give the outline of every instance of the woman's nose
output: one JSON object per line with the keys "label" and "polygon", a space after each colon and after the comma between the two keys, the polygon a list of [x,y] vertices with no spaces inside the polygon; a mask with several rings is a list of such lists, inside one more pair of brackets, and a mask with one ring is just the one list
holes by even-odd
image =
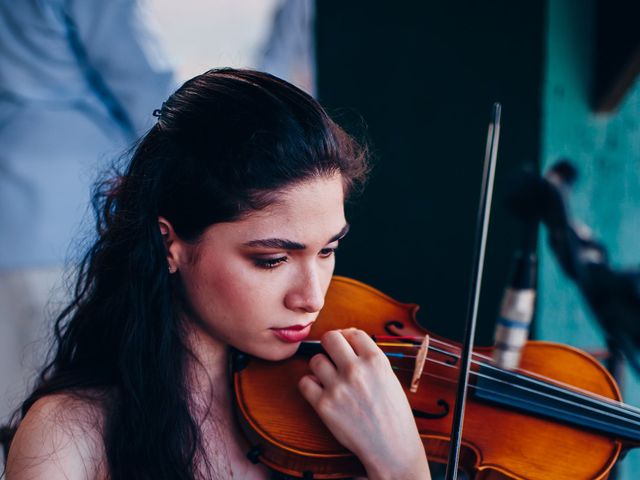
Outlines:
{"label": "woman's nose", "polygon": [[298,276],[294,281],[292,286],[285,298],[285,304],[288,309],[310,313],[314,313],[320,311],[324,304],[324,297],[325,293],[323,288],[322,275],[317,269],[312,268],[308,268],[298,274]]}

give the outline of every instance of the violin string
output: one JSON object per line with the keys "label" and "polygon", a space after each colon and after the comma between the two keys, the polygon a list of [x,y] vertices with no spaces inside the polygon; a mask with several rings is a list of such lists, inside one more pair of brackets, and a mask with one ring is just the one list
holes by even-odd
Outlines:
{"label": "violin string", "polygon": [[[602,396],[576,387],[562,388],[548,382],[549,379],[534,372],[521,371],[542,378],[544,381],[516,372],[508,372],[518,377],[558,392],[563,393],[564,397],[559,396],[498,378],[492,375],[478,372],[471,370],[470,375],[480,378],[484,378],[498,382],[520,390],[551,399],[566,405],[583,408],[619,421],[632,423],[636,426],[640,424],[636,408],[629,408],[620,402]],[[417,349],[419,345],[385,342],[378,342],[378,346],[388,346]],[[472,363],[493,371],[505,372],[504,370],[488,363],[472,360]],[[452,384],[457,383],[452,379],[436,375],[426,370],[421,376],[436,378]],[[428,357],[425,361],[448,368],[458,369],[454,365]],[[457,359],[460,355],[444,350],[430,346],[429,349]],[[383,352],[390,357],[414,359],[417,357],[401,353]],[[508,393],[501,393],[504,397],[535,405],[535,403]],[[491,391],[490,389],[471,384],[468,387],[478,391]],[[393,365],[390,358],[392,369],[400,371],[413,372],[413,369],[407,369]],[[434,343],[439,343],[447,347],[456,347],[445,342],[437,341]],[[635,415],[636,419],[619,415],[616,411],[622,414]],[[547,405],[546,407],[562,413],[561,409]],[[595,403],[596,407],[586,404],[589,400]],[[615,411],[602,410],[608,406]],[[572,396],[575,400],[569,399],[566,395]],[[583,392],[582,398],[577,390]],[[601,408],[597,408],[599,403]],[[486,356],[478,355],[487,358]]]}
{"label": "violin string", "polygon": [[[628,413],[637,417],[640,416],[640,409],[623,403],[617,400],[609,398],[597,393],[593,392],[561,382],[554,383],[548,377],[532,372],[525,370],[518,372],[508,372],[517,377],[570,396],[575,397],[578,401],[585,400],[581,395],[588,397],[588,399],[598,403],[604,408],[609,407],[619,411]],[[503,372],[505,371],[493,365],[479,362],[472,362],[478,365],[497,372]],[[515,385],[490,375],[472,372],[472,374],[480,375],[490,379],[507,383],[511,385]]]}
{"label": "violin string", "polygon": [[[600,394],[589,391],[588,390],[551,379],[543,375],[523,369],[518,371],[509,372],[516,376],[542,385],[573,396],[580,399],[579,395],[585,395],[594,400],[599,402],[605,406],[609,406],[620,410],[627,411],[631,414],[640,415],[640,409],[623,403],[617,400],[606,397]],[[477,363],[491,370],[500,372],[505,371],[494,365]]]}
{"label": "violin string", "polygon": [[[583,394],[594,400],[618,409],[627,411],[631,414],[635,414],[640,415],[640,408],[635,407],[587,390],[571,385],[553,380],[543,375],[526,370],[522,369],[517,372],[509,372],[521,377],[524,375],[527,379],[534,381],[543,381],[545,386],[556,389],[565,393],[576,394]],[[488,363],[477,361],[472,359],[472,363],[493,370],[504,371],[493,364],[492,358],[482,354],[474,353],[473,358],[483,358],[492,363]],[[458,353],[437,349],[430,346],[429,349],[452,357],[458,359],[461,357]],[[455,348],[457,346],[434,338],[430,338],[431,342],[447,347]],[[401,344],[417,349],[420,345],[405,344]],[[403,337],[406,339],[417,339],[420,337]],[[379,336],[375,338],[393,338]]]}
{"label": "violin string", "polygon": [[[460,358],[460,348],[453,344],[432,337],[430,339],[430,343],[439,345],[445,348],[449,348],[454,351],[447,351],[447,354],[455,357],[456,358]],[[473,358],[482,359],[487,360],[485,361],[493,362],[493,359],[489,356],[476,352],[473,353]],[[419,344],[414,346],[419,347]]]}
{"label": "violin string", "polygon": [[[460,348],[453,344],[434,338],[429,340],[430,341],[441,346],[454,349],[459,352]],[[473,354],[473,358],[479,358],[487,360],[485,361],[493,362],[492,357],[479,353],[475,352]],[[449,354],[459,359],[459,353],[451,352],[450,350]]]}
{"label": "violin string", "polygon": [[[613,399],[604,396],[563,382],[558,382],[547,377],[527,370],[519,370],[518,372],[507,371],[511,374],[564,394],[573,396],[578,402],[572,402],[576,405],[584,405],[580,401],[584,402],[586,398],[600,404],[604,408],[608,407],[630,415],[640,416],[640,409]],[[485,358],[492,363],[488,363],[477,360],[472,360],[473,364],[498,372],[506,371],[492,364],[494,359],[485,355],[474,353],[474,358]],[[480,376],[519,388],[526,388],[531,392],[549,395],[530,388],[508,382],[490,375],[471,371],[470,375]],[[419,349],[420,345],[390,342],[377,342],[378,346],[391,346],[401,348]],[[428,349],[456,359],[460,357],[457,353],[441,349],[430,345]],[[385,352],[388,357],[415,359],[417,357],[401,353]],[[437,361],[430,357],[426,357],[428,362],[439,364],[448,368],[458,368],[453,365]],[[455,345],[433,338],[431,342],[450,348],[456,348]],[[374,339],[389,338],[408,338],[416,340],[421,337],[390,337],[378,336]],[[393,368],[397,370],[414,371],[409,369]],[[555,396],[550,397],[562,401],[562,398]],[[425,371],[422,375],[430,375]],[[455,383],[452,379],[448,381]]]}
{"label": "violin string", "polygon": [[[624,403],[584,389],[567,384],[563,382],[550,382],[547,377],[530,372],[526,376],[519,372],[510,372],[519,378],[523,378],[532,382],[573,397],[577,399],[582,399],[581,395],[587,396],[591,400],[600,404],[604,407],[609,407],[633,415],[640,416],[640,409]],[[502,370],[492,365],[486,365],[490,369],[500,371]]]}
{"label": "violin string", "polygon": [[[640,425],[640,419],[636,418],[623,417],[615,413],[606,411],[575,401],[531,388],[521,385],[511,383],[502,379],[498,378],[478,372],[471,371],[470,375],[484,378],[505,384],[511,387],[539,395],[574,406],[586,408],[590,410],[616,419],[633,422]],[[455,380],[428,372],[424,372],[423,376],[438,378],[452,384],[456,384]],[[429,362],[443,366],[446,368],[457,368],[449,364],[437,360],[426,358]],[[469,387],[479,390],[486,391],[491,390],[470,383]],[[505,397],[512,399],[518,398],[518,400],[533,404],[533,403],[509,394],[504,394]],[[413,370],[399,367],[396,367],[395,370],[413,372]],[[615,408],[620,405],[614,402],[611,406]],[[597,403],[599,399],[594,399],[589,396],[590,399]],[[585,400],[580,397],[577,397],[578,400]],[[563,393],[572,393],[566,391],[562,390]],[[553,385],[544,385],[549,386],[553,387]]]}
{"label": "violin string", "polygon": [[[587,390],[555,380],[541,374],[524,369],[519,369],[518,372],[509,372],[521,376],[531,379],[532,377],[541,381],[547,386],[566,389],[570,392],[574,392],[581,393],[614,407],[618,407],[640,415],[640,408],[635,407]],[[474,358],[483,358],[490,363],[485,363],[478,361],[471,361],[475,364],[499,371],[505,371],[494,365],[494,360],[490,357],[482,354],[474,353]],[[431,342],[455,349],[458,346],[433,338],[432,337]],[[446,354],[458,359],[460,354],[453,352],[447,352]],[[420,337],[412,337],[416,340]]]}
{"label": "violin string", "polygon": [[383,342],[378,342],[377,345],[380,346],[390,346],[404,348],[413,348],[420,347],[412,344],[401,343]]}
{"label": "violin string", "polygon": [[371,336],[374,340],[379,339],[383,339],[404,340],[406,339],[411,340],[417,342],[421,342],[421,341],[423,337],[419,336],[403,336],[383,335],[379,335],[375,334]]}
{"label": "violin string", "polygon": [[[521,385],[511,383],[501,379],[477,372],[472,371],[469,375],[490,379],[518,389],[539,395],[576,407],[581,407],[617,420],[630,422],[640,426],[640,420],[618,415],[618,413],[601,410],[597,408],[565,398],[556,396],[552,394],[543,392]],[[424,372],[423,376],[431,377],[452,384],[456,384],[455,380],[432,373]],[[523,402],[535,405],[535,402],[529,401],[515,396],[511,394],[502,394],[507,398],[512,399],[516,399],[520,402]],[[469,384],[469,388],[480,391],[491,391],[490,389],[478,386],[474,384]],[[441,365],[447,368],[456,368],[451,365],[431,359],[426,360]],[[413,370],[399,367],[392,368],[399,371],[413,372]],[[563,413],[564,411],[555,407],[551,407],[547,405],[547,408]]]}
{"label": "violin string", "polygon": [[[497,379],[482,373],[476,372],[476,376],[489,379],[529,392],[571,405],[584,408],[607,416],[616,419],[632,422],[640,426],[640,419],[635,419],[620,415],[614,412],[605,410],[563,397],[559,397],[550,393],[543,392],[523,385],[514,384],[502,379]],[[520,398],[519,401],[524,401],[527,403],[534,403]],[[517,398],[517,397],[507,394],[505,396],[513,398]],[[549,407],[555,410],[560,411],[560,410],[554,407]],[[597,398],[592,400],[598,402]],[[486,391],[491,391],[488,389],[484,389]],[[483,386],[478,388],[483,389]]]}
{"label": "violin string", "polygon": [[[481,373],[477,373],[477,376],[485,378],[489,378],[516,388],[552,399],[568,405],[580,407],[608,417],[612,419],[616,419],[625,422],[633,423],[636,427],[640,426],[640,420],[637,418],[632,418],[619,414],[614,411],[608,411],[582,403],[565,398],[556,396],[550,393],[547,393],[521,385],[515,385],[501,379],[496,379]],[[513,398],[519,401],[535,405],[535,402],[516,397],[515,395],[503,394],[506,398]],[[566,411],[553,406],[546,405],[546,407],[559,412],[566,412]],[[477,387],[479,390],[490,391],[492,390],[482,387]]]}
{"label": "violin string", "polygon": [[[399,343],[375,342],[380,346],[396,346],[406,348],[412,348],[419,349],[421,344],[403,343]],[[451,348],[457,348],[455,345],[430,337],[430,344],[438,344],[444,347]],[[388,339],[396,338],[401,339],[412,339],[416,340],[421,337],[397,337],[375,336],[374,340],[381,338]],[[429,349],[450,355],[456,358],[459,358],[459,354],[455,352],[449,351],[437,350],[434,348],[429,348]],[[482,358],[488,361],[493,361],[491,357],[475,352],[474,351],[473,358]]]}
{"label": "violin string", "polygon": [[[632,414],[640,415],[640,409],[629,405],[624,404],[618,401],[587,390],[560,382],[556,384],[549,382],[549,378],[539,374],[525,370],[521,370],[522,373],[529,374],[524,376],[520,373],[516,372],[509,372],[519,377],[535,382],[542,383],[545,387],[553,389],[563,393],[571,395],[580,400],[585,400],[578,395],[582,394],[588,397],[595,402],[600,402],[603,407],[609,406],[615,409]],[[472,361],[472,363],[497,371],[505,371],[495,366],[477,361]],[[440,352],[458,359],[459,356],[452,352],[444,352]],[[449,346],[454,346],[434,339],[436,343],[440,343]],[[405,358],[416,358],[413,356],[405,355]],[[491,378],[495,380],[500,380],[493,377],[489,376],[486,378]],[[492,361],[491,357],[481,356],[488,358]],[[412,347],[418,347],[416,344]],[[445,366],[451,367],[450,364]]]}

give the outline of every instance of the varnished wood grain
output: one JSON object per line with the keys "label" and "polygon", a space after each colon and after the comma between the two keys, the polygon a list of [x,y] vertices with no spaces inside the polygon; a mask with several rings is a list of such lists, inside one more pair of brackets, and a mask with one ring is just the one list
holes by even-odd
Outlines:
{"label": "varnished wood grain", "polygon": [[[479,479],[558,480],[604,479],[619,455],[623,443],[604,435],[474,400],[470,395],[465,414],[461,466]],[[358,460],[337,442],[297,390],[298,379],[310,372],[306,358],[295,357],[281,362],[267,362],[252,358],[246,368],[234,375],[234,388],[242,429],[253,444],[260,445],[262,462],[293,475],[312,470],[315,478],[338,478],[363,474],[363,469]],[[325,306],[311,333],[311,339],[317,339],[324,331],[337,328],[356,327],[377,335],[389,335],[389,320],[399,322],[400,326],[392,327],[401,335],[422,335],[426,332],[415,321],[416,305],[400,303],[372,288],[350,279],[335,277],[327,295]],[[446,462],[458,371],[456,366],[447,365],[448,356],[430,352],[428,361],[417,393],[409,393],[412,366],[411,361],[394,359],[403,370],[397,372],[412,407],[420,411],[437,413],[442,411],[441,401],[450,407],[449,413],[439,419],[415,419],[431,461]],[[523,352],[521,369],[609,398],[620,400],[620,394],[614,380],[596,360],[579,350],[563,345],[544,342],[529,342]],[[491,348],[477,348],[476,352],[490,356]],[[452,343],[451,350],[456,352],[460,347]],[[434,340],[445,340],[433,335]]]}

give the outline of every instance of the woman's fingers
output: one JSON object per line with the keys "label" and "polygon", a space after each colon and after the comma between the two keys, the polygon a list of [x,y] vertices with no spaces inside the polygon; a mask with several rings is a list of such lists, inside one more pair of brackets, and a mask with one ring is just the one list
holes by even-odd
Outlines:
{"label": "woman's fingers", "polygon": [[367,357],[381,355],[382,353],[372,338],[364,331],[354,328],[348,328],[340,331],[351,347],[354,353],[359,357]]}
{"label": "woman's fingers", "polygon": [[380,472],[387,472],[382,477],[416,479],[428,478],[428,468],[423,446],[406,396],[385,355],[365,332],[355,329],[326,332],[321,341],[326,354],[317,354],[309,361],[312,374],[304,377],[298,382],[301,393],[313,407],[328,428],[340,443],[357,455],[372,478]]}
{"label": "woman's fingers", "polygon": [[298,384],[299,389],[304,398],[315,408],[317,404],[323,393],[323,388],[318,378],[313,375],[304,375],[300,380]]}
{"label": "woman's fingers", "polygon": [[333,330],[324,333],[321,338],[321,343],[323,348],[338,369],[339,370],[343,370],[348,365],[357,359],[357,355],[353,348],[345,336],[343,330]]}
{"label": "woman's fingers", "polygon": [[386,358],[376,344],[367,333],[361,330],[353,328],[348,329],[328,331],[321,338],[321,343],[325,351],[340,372],[350,368],[356,360],[361,359],[367,360],[378,357],[381,358]]}
{"label": "woman's fingers", "polygon": [[336,368],[334,365],[325,354],[320,353],[312,357],[309,363],[311,370],[322,387],[329,387],[335,380],[337,376]]}

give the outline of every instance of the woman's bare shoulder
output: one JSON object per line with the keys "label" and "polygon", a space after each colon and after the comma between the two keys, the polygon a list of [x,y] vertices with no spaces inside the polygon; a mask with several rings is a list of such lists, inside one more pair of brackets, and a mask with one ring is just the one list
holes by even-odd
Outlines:
{"label": "woman's bare shoulder", "polygon": [[6,473],[6,480],[41,479],[64,479],[69,480],[107,478],[103,437],[104,413],[103,402],[95,395],[86,395],[80,396],[69,393],[62,393],[43,397],[33,404],[19,426],[10,448]]}

